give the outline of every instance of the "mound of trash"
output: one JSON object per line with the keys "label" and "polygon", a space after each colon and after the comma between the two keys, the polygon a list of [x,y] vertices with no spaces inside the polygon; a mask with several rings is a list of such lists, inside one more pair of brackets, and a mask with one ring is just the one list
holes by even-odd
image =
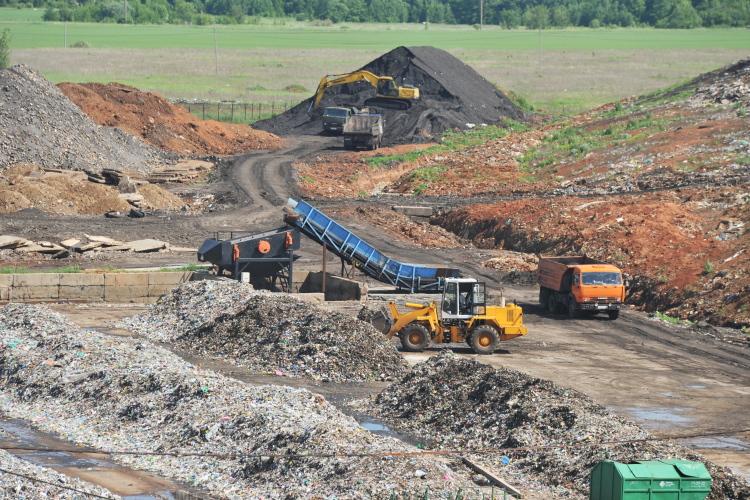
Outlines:
{"label": "mound of trash", "polygon": [[257,149],[277,149],[285,146],[285,141],[268,132],[255,130],[248,125],[226,123],[210,120],[202,120],[189,113],[184,107],[173,105],[161,96],[118,83],[89,83],[79,84],[64,82],[56,86],[97,124],[108,127],[116,127],[142,139],[153,146],[182,155],[229,155]]}
{"label": "mound of trash", "polygon": [[[447,52],[433,47],[399,47],[372,61],[360,69],[368,71],[376,75],[393,77],[398,86],[412,85],[420,90],[420,97],[409,110],[403,111],[375,108],[369,111],[383,114],[385,119],[384,146],[432,142],[439,140],[444,131],[457,128],[463,130],[483,124],[496,124],[503,119],[524,120],[524,112],[510,101],[507,96],[473,69]],[[256,122],[253,127],[283,136],[291,134],[317,134],[322,132],[321,115],[327,106],[364,107],[365,100],[375,95],[375,88],[366,81],[328,87],[318,107],[313,110],[309,109],[314,96],[276,117]]]}
{"label": "mound of trash", "polygon": [[423,493],[427,487],[435,494],[452,493],[472,486],[469,472],[461,467],[451,468],[435,457],[406,455],[420,450],[393,438],[374,435],[362,428],[353,418],[343,414],[322,396],[305,390],[270,385],[254,387],[211,371],[192,366],[170,352],[146,340],[111,336],[93,331],[85,331],[43,306],[10,304],[0,309],[0,362],[5,380],[0,390],[0,406],[5,416],[25,419],[42,430],[64,436],[68,440],[114,454],[114,458],[128,466],[167,476],[209,491],[212,499],[268,498],[390,498]]}
{"label": "mound of trash", "polygon": [[511,483],[578,499],[588,499],[590,472],[604,458],[617,461],[654,460],[677,458],[704,462],[713,478],[711,500],[730,498],[749,498],[750,487],[744,479],[702,457],[688,448],[666,441],[650,440],[651,436],[635,424],[612,413],[583,394],[508,368],[497,369],[477,361],[458,358],[449,349],[415,366],[410,373],[372,399],[360,400],[356,405],[394,428],[416,432],[432,442],[431,446],[440,449],[486,450],[476,459],[512,478]]}
{"label": "mound of trash", "polygon": [[0,171],[11,165],[22,163],[29,163],[51,168],[83,171],[94,174],[100,173],[103,169],[126,170],[149,172],[158,166],[174,163],[176,156],[148,145],[143,140],[116,128],[101,127],[95,123],[71,101],[54,85],[33,69],[25,65],[18,65],[0,70],[0,128],[3,132],[0,136]]}
{"label": "mound of trash", "polygon": [[334,381],[359,381],[400,377],[408,371],[408,365],[394,346],[375,328],[346,314],[324,311],[309,302],[286,295],[253,290],[251,286],[233,282],[200,281],[184,283],[142,314],[120,321],[118,327],[133,331],[155,340],[168,342],[197,356],[218,358],[257,372]]}

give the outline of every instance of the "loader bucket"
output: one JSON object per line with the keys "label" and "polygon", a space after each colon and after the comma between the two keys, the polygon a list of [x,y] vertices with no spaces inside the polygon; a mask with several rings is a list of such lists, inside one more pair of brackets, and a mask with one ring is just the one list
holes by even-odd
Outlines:
{"label": "loader bucket", "polygon": [[389,315],[382,309],[375,312],[370,319],[370,323],[378,330],[385,334],[389,332],[393,324],[393,323]]}

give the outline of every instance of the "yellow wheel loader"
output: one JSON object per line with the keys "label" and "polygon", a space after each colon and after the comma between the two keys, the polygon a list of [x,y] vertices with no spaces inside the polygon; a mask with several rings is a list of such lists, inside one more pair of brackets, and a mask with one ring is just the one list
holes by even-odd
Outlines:
{"label": "yellow wheel loader", "polygon": [[409,109],[413,101],[419,98],[419,89],[410,86],[398,87],[392,77],[379,77],[368,71],[361,70],[356,72],[330,75],[324,76],[320,82],[313,100],[310,106],[310,110],[317,108],[327,88],[332,86],[361,81],[369,82],[376,90],[376,96],[365,101],[364,106],[370,106],[404,110]]}
{"label": "yellow wheel loader", "polygon": [[486,284],[469,278],[447,278],[440,307],[433,301],[429,304],[406,303],[405,306],[413,311],[400,314],[394,302],[389,302],[389,315],[382,311],[373,318],[372,324],[383,331],[389,339],[398,334],[403,350],[409,352],[422,352],[432,340],[435,344],[465,342],[478,354],[492,354],[500,341],[504,341],[527,334],[527,328],[523,326],[523,313],[521,308],[514,303],[507,304],[501,296],[501,305],[486,305]]}

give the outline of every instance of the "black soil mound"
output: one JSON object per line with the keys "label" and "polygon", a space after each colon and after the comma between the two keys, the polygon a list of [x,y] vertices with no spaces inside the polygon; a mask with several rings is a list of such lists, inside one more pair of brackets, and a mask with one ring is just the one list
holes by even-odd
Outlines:
{"label": "black soil mound", "polygon": [[[439,139],[444,130],[459,128],[463,130],[479,124],[496,124],[504,117],[523,121],[524,113],[510,101],[508,97],[470,67],[447,52],[433,47],[399,47],[387,53],[360,69],[369,71],[379,76],[392,76],[400,87],[406,84],[416,86],[420,91],[421,98],[407,111],[388,110],[377,108],[370,109],[385,115],[385,133],[382,145],[391,145],[432,142]],[[342,106],[363,107],[366,99],[375,96],[375,90],[367,81],[328,87],[318,107],[308,113],[313,96],[286,112],[273,118],[256,122],[254,128],[285,136],[300,134],[317,134],[322,132],[321,116],[327,106]]]}

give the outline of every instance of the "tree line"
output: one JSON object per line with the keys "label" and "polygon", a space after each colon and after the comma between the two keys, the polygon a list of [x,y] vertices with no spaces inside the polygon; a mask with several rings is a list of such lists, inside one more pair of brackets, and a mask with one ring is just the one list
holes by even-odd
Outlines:
{"label": "tree line", "polygon": [[[734,27],[750,25],[750,1],[746,0],[32,0],[34,7],[45,8],[44,21],[102,22],[144,24],[252,24],[262,17],[271,17],[283,24],[286,19],[335,23],[354,22],[480,24],[480,1],[482,5],[482,22],[511,29],[525,26],[530,29],[577,27],[622,27],[645,26],[661,28]],[[20,0],[0,0],[0,6],[12,6]]]}

